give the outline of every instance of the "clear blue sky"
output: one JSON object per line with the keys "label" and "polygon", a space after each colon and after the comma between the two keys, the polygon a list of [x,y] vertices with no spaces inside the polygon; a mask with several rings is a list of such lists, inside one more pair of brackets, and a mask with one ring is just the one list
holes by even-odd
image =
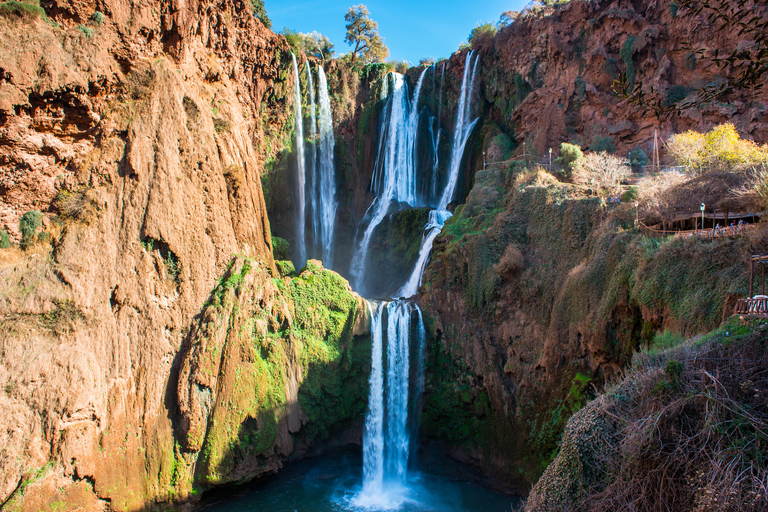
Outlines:
{"label": "clear blue sky", "polygon": [[344,17],[349,7],[361,3],[368,7],[371,19],[379,23],[379,32],[390,51],[390,60],[408,60],[411,64],[418,64],[419,60],[426,57],[441,58],[450,56],[465,41],[472,28],[479,22],[497,22],[502,12],[510,10],[521,10],[530,0],[344,0],[263,0],[273,29],[277,33],[284,27],[300,32],[307,33],[315,30],[327,36],[335,46],[336,54],[350,52],[350,47],[344,40],[346,30]]}

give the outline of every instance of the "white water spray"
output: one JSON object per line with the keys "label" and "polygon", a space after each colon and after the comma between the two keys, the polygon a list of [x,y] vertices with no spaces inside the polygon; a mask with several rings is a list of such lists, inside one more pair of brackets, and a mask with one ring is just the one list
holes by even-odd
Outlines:
{"label": "white water spray", "polygon": [[[372,369],[369,381],[370,392],[364,439],[364,449],[363,488],[356,500],[358,504],[369,508],[388,509],[395,508],[407,492],[407,473],[410,445],[409,416],[408,412],[410,372],[410,340],[414,330],[421,350],[424,341],[425,333],[420,312],[416,306],[404,301],[395,301],[386,303],[369,303],[373,341]],[[419,393],[422,388],[418,375],[414,393]],[[421,401],[415,394],[412,399]],[[413,325],[414,316],[418,323]],[[386,313],[386,329],[384,318]]]}
{"label": "white water spray", "polygon": [[333,235],[337,205],[336,196],[334,160],[333,153],[335,144],[327,80],[322,66],[318,66],[319,112],[318,116],[319,146],[319,159],[317,173],[319,177],[318,183],[319,199],[318,209],[313,212],[315,216],[319,216],[319,222],[320,242],[323,262],[326,268],[332,268],[333,262]]}
{"label": "white water spray", "polygon": [[297,186],[296,217],[297,261],[294,262],[297,268],[302,268],[306,260],[305,223],[305,212],[306,208],[305,193],[305,184],[306,178],[304,148],[302,104],[298,68],[295,55],[291,52],[294,84],[294,120],[296,128],[295,135],[296,160],[297,164]]}
{"label": "white water spray", "polygon": [[452,146],[448,180],[438,204],[438,209],[444,210],[453,199],[465,146],[473,129],[479,118],[470,121],[471,107],[471,98],[473,93],[476,68],[478,59],[476,56],[473,63],[474,50],[467,55],[465,63],[456,123]]}
{"label": "white water spray", "polygon": [[387,92],[387,104],[384,111],[389,113],[382,116],[378,154],[374,169],[372,188],[376,196],[365,215],[368,222],[353,258],[350,273],[357,290],[362,291],[364,285],[363,279],[369,246],[373,233],[386,216],[393,202],[406,203],[411,206],[418,206],[416,179],[416,137],[419,119],[417,106],[426,69],[421,74],[415,88],[412,101],[408,99],[407,88],[403,76],[397,73],[390,73],[393,82],[391,91],[385,86],[382,93]]}
{"label": "white water spray", "polygon": [[308,186],[311,209],[312,229],[313,239],[313,246],[317,245],[316,241],[320,239],[319,223],[316,215],[318,200],[316,192],[317,187],[315,183],[317,180],[316,172],[317,160],[317,120],[316,95],[309,59],[306,64],[306,74],[308,87],[309,109],[308,117],[309,125],[309,131],[306,165],[309,178]]}

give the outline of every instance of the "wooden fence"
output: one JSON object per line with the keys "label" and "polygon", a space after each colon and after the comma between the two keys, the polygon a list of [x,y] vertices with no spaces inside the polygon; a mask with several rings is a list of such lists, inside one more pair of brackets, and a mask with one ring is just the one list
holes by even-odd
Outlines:
{"label": "wooden fence", "polygon": [[715,229],[714,228],[682,231],[676,230],[661,230],[650,227],[641,222],[639,224],[639,230],[647,236],[655,237],[659,238],[673,236],[684,238],[694,236],[705,239],[710,239],[722,237],[732,237],[740,235],[757,228],[756,224],[748,224],[722,227]]}
{"label": "wooden fence", "polygon": [[758,295],[752,298],[740,299],[737,301],[736,310],[736,314],[743,314],[764,315],[768,314],[768,296],[764,295]]}

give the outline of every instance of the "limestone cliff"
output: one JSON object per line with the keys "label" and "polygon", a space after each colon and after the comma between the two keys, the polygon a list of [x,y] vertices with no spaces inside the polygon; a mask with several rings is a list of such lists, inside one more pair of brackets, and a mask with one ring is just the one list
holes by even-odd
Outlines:
{"label": "limestone cliff", "polygon": [[[201,421],[173,391],[178,367],[189,373],[183,340],[194,348],[208,327],[193,322],[236,253],[249,257],[268,304],[275,287],[268,276],[276,274],[260,178],[263,161],[280,148],[280,139],[266,136],[287,129],[285,42],[255,20],[246,1],[138,2],[101,2],[44,1],[44,13],[31,4],[16,11],[4,8],[0,21],[0,221],[17,242],[19,218],[30,209],[43,212],[42,224],[27,250],[1,249],[0,334],[0,411],[0,500],[8,510],[74,509],[85,510],[142,510],[183,496],[209,480],[187,476],[196,463],[195,444],[177,442],[173,429],[179,405],[186,422]],[[277,465],[277,458],[218,470],[222,481],[245,478]],[[296,429],[295,409],[291,409],[290,429]],[[295,386],[301,379],[294,374],[285,380]],[[216,383],[216,374],[206,376],[209,387]],[[291,449],[281,440],[277,454]],[[290,318],[289,312],[276,311],[277,318]],[[288,360],[283,371],[298,371]],[[250,432],[258,432],[258,417]]]}

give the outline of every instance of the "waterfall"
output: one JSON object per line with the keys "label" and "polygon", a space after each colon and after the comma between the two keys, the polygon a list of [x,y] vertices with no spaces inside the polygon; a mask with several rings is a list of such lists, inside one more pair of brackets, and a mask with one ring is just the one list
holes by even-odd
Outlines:
{"label": "waterfall", "polygon": [[421,277],[426,267],[428,258],[431,251],[432,244],[434,240],[440,232],[445,223],[452,215],[448,210],[433,210],[429,212],[428,222],[424,229],[421,242],[419,256],[412,272],[409,278],[403,286],[396,292],[395,296],[405,298],[410,297],[416,294],[421,283]]}
{"label": "waterfall", "polygon": [[317,187],[315,184],[316,179],[317,141],[317,123],[316,95],[309,60],[307,60],[306,67],[306,72],[308,88],[309,104],[309,113],[308,117],[309,125],[309,130],[307,158],[306,162],[309,179],[308,187],[312,214],[313,239],[313,245],[316,246],[320,237],[319,224],[318,220],[314,214],[317,210],[318,201],[316,192]]}
{"label": "waterfall", "polygon": [[[472,65],[473,51],[467,55],[463,77],[457,116],[457,120],[452,143],[451,158],[449,169],[449,180],[441,195],[437,210],[430,211],[427,225],[424,229],[417,262],[408,280],[395,295],[399,297],[410,297],[416,294],[432,248],[432,243],[441,230],[445,223],[452,215],[446,208],[453,196],[459,172],[465,146],[478,118],[470,121],[472,93],[477,62],[476,56]],[[468,81],[471,66],[471,77]]]}
{"label": "waterfall", "polygon": [[333,234],[337,204],[336,201],[334,159],[333,153],[335,144],[327,80],[322,66],[318,66],[319,111],[318,116],[319,148],[319,159],[316,175],[318,175],[317,185],[318,197],[318,209],[313,212],[318,220],[322,259],[326,268],[332,268],[333,246]]}
{"label": "waterfall", "polygon": [[296,233],[297,245],[297,252],[295,264],[296,268],[301,268],[306,261],[305,226],[305,183],[306,179],[304,149],[302,105],[298,68],[295,55],[291,52],[294,86],[294,119],[296,130],[295,135],[295,139],[297,170]]}
{"label": "waterfall", "polygon": [[[404,499],[403,494],[408,491],[406,484],[411,431],[418,426],[424,380],[425,345],[426,335],[419,306],[403,300],[389,302],[368,304],[372,335],[372,361],[368,410],[366,416],[364,439],[364,463],[362,492],[356,498],[357,504],[367,508],[397,508]],[[382,96],[388,94],[380,132],[379,148],[372,186],[376,196],[366,216],[370,218],[353,263],[353,276],[359,284],[371,234],[387,213],[391,202],[395,200],[415,206],[416,196],[415,134],[418,123],[418,99],[424,72],[422,72],[410,104],[402,76],[393,73],[392,91],[384,88]],[[435,238],[451,214],[446,208],[454,194],[463,152],[472,130],[478,119],[470,120],[472,95],[477,58],[472,51],[467,55],[452,146],[448,181],[442,193],[436,210],[430,211],[428,222],[423,231],[419,257],[409,278],[397,293],[401,297],[409,297],[416,294]],[[413,411],[409,419],[410,343],[414,334],[418,345],[418,357],[411,401]]]}
{"label": "waterfall", "polygon": [[[414,330],[419,344],[418,374],[415,382],[413,400],[420,402],[420,394],[423,387],[423,347],[425,336],[421,313],[416,306],[404,301],[394,301],[386,303],[369,303],[368,307],[371,317],[371,328],[373,340],[372,369],[369,381],[370,390],[368,410],[366,416],[364,442],[363,488],[357,502],[365,506],[383,506],[392,502],[405,487],[410,449],[410,436],[408,406],[409,401],[410,341]],[[386,330],[384,318],[386,313]]]}
{"label": "waterfall", "polygon": [[374,231],[386,216],[393,201],[399,203],[406,203],[411,206],[418,206],[416,181],[416,138],[419,118],[417,106],[426,69],[420,75],[413,94],[413,99],[409,100],[407,86],[402,75],[393,72],[387,75],[392,77],[391,92],[386,85],[382,91],[387,93],[387,101],[381,121],[379,147],[372,180],[372,188],[375,198],[365,214],[367,224],[353,258],[350,273],[358,291],[362,291],[365,267],[370,241]]}
{"label": "waterfall", "polygon": [[465,146],[470,135],[479,118],[469,121],[471,110],[471,99],[474,87],[475,72],[478,58],[474,57],[474,63],[471,62],[475,52],[471,51],[466,57],[457,115],[457,119],[452,144],[448,181],[444,189],[438,204],[438,209],[444,210],[453,198]]}
{"label": "waterfall", "polygon": [[368,496],[382,493],[384,460],[384,388],[382,342],[383,335],[382,322],[382,316],[384,309],[380,303],[372,303],[368,301],[367,305],[371,321],[372,347],[372,356],[371,373],[369,379],[369,401],[365,424],[363,456],[364,473],[363,478],[364,482],[363,493]]}
{"label": "waterfall", "polygon": [[[439,157],[438,153],[440,140],[441,130],[440,124],[442,103],[442,95],[444,79],[445,63],[444,61],[441,68],[441,77],[438,98],[438,111],[437,116],[430,121],[429,127],[434,156],[431,180],[431,196],[433,199],[436,195],[438,176]],[[436,123],[436,129],[433,129],[433,124]]]}

